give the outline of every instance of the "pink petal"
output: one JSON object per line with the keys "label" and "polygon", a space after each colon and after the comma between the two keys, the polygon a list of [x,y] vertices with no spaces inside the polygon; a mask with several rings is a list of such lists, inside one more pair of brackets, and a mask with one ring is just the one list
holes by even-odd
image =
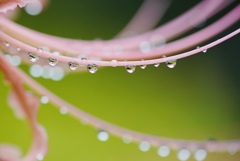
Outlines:
{"label": "pink petal", "polygon": [[8,11],[9,10],[13,10],[17,7],[23,8],[21,7],[23,7],[28,3],[32,1],[33,0],[0,0],[0,12],[4,12],[4,13]]}

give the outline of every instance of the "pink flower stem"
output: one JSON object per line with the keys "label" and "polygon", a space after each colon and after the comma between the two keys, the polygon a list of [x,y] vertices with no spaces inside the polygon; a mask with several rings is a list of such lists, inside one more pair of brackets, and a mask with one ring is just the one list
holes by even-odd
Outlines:
{"label": "pink flower stem", "polygon": [[[122,60],[134,60],[132,59],[140,60],[146,58],[158,57],[162,57],[163,55],[167,56],[191,47],[203,42],[209,39],[223,31],[228,27],[237,22],[240,18],[240,5],[238,5],[230,12],[222,18],[216,22],[206,28],[205,28],[200,31],[182,39],[172,42],[166,45],[162,48],[158,48],[154,49],[148,53],[144,53],[136,51],[129,52],[125,52],[120,55],[112,55],[108,58]],[[65,56],[52,55],[51,53],[44,51],[40,52],[35,48],[17,40],[4,33],[0,31],[0,38],[2,41],[6,41],[17,47],[20,47],[24,51],[37,53],[40,56],[45,58],[54,57],[59,61],[69,63],[67,62],[75,61],[81,64],[86,65],[91,64],[95,64],[99,66],[112,66],[112,63],[110,61],[82,60]],[[165,62],[165,61],[179,59],[192,55],[193,55],[208,49],[238,34],[239,33],[239,29],[232,33],[214,42],[197,49],[192,50],[175,56],[171,56],[167,58],[163,58],[141,61],[119,61],[116,66],[136,65],[146,64],[146,65]],[[107,58],[104,55],[100,58]]]}
{"label": "pink flower stem", "polygon": [[47,147],[46,135],[44,130],[37,122],[36,114],[37,110],[33,110],[33,108],[27,99],[26,92],[22,84],[22,80],[16,72],[17,72],[14,67],[9,64],[4,57],[2,52],[0,50],[0,69],[4,74],[7,80],[10,82],[15,93],[21,106],[27,117],[27,120],[30,126],[33,136],[32,144],[28,154],[20,161],[33,161],[37,160],[36,156],[40,154],[44,157],[48,148]]}
{"label": "pink flower stem", "polygon": [[127,129],[110,123],[102,120],[91,115],[68,103],[52,93],[39,84],[19,69],[18,68],[14,68],[14,70],[17,76],[29,86],[34,90],[40,94],[48,97],[52,103],[56,105],[57,109],[63,107],[67,108],[69,113],[73,116],[80,120],[82,120],[97,128],[98,129],[104,130],[110,133],[119,137],[124,137],[125,135],[129,135],[134,139],[132,140],[136,142],[147,141],[151,143],[151,145],[156,146],[164,145],[168,146],[173,149],[177,150],[181,148],[187,148],[192,151],[194,151],[199,148],[204,148],[207,150],[215,152],[223,152],[227,151],[229,146],[232,144],[236,144],[240,147],[240,142],[239,140],[227,141],[205,141],[174,139],[157,136],[142,133]]}
{"label": "pink flower stem", "polygon": [[204,15],[194,17],[195,23],[198,24],[205,20],[212,15],[232,2],[233,1],[228,1],[229,3],[226,3],[224,0],[212,1],[205,0],[196,6],[180,16],[166,24],[158,28],[157,29],[141,35],[129,38],[117,39],[105,41],[92,41],[74,40],[52,36],[40,33],[26,28],[22,26],[16,24],[10,21],[3,17],[0,17],[0,29],[6,33],[15,37],[24,42],[37,46],[43,46],[45,45],[51,48],[51,49],[66,52],[69,54],[77,55],[81,54],[86,47],[90,47],[92,51],[89,56],[97,57],[101,57],[103,50],[107,47],[113,48],[119,45],[123,50],[134,49],[138,48],[141,42],[146,41],[150,41],[153,37],[157,37],[155,41],[154,39],[154,43],[161,42],[163,39],[168,40],[177,36],[189,30],[194,27],[189,23],[191,15],[195,15],[196,11],[200,11]]}

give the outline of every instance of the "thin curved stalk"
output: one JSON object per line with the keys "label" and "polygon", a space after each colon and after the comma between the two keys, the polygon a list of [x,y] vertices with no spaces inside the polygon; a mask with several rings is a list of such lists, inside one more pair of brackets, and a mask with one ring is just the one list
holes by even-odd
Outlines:
{"label": "thin curved stalk", "polygon": [[194,27],[189,23],[189,17],[197,11],[195,10],[201,10],[204,15],[195,17],[195,22],[200,23],[217,12],[219,8],[221,9],[223,8],[223,4],[227,6],[231,1],[223,3],[224,0],[215,1],[211,1],[205,0],[185,13],[166,24],[155,30],[141,35],[129,38],[111,40],[107,41],[92,41],[74,40],[52,36],[45,34],[40,33],[26,28],[22,26],[16,24],[10,21],[3,17],[0,17],[0,26],[1,30],[5,32],[14,37],[16,37],[20,40],[27,43],[39,46],[43,46],[45,45],[49,47],[54,50],[57,50],[69,53],[69,54],[78,55],[87,47],[90,47],[92,51],[89,54],[89,56],[98,57],[103,54],[98,52],[109,46],[113,48],[119,46],[124,50],[126,50],[134,48],[138,48],[141,42],[149,40],[155,36],[159,36],[160,34],[160,39],[156,38],[153,43],[161,42],[163,37],[166,40],[173,38],[189,30]]}
{"label": "thin curved stalk", "polygon": [[37,156],[40,155],[45,156],[48,148],[47,146],[47,142],[46,138],[47,138],[46,134],[44,130],[37,122],[37,111],[36,107],[34,107],[30,106],[32,105],[29,101],[23,86],[22,84],[22,80],[17,73],[17,72],[14,67],[9,64],[4,57],[2,52],[0,50],[0,69],[4,74],[6,78],[11,84],[15,94],[24,112],[29,125],[33,136],[32,143],[32,144],[28,153],[27,154],[24,158],[20,159],[20,161],[33,161],[37,160]]}
{"label": "thin curved stalk", "polygon": [[[225,30],[226,28],[230,26],[236,22],[240,19],[240,15],[238,14],[240,11],[240,4],[229,13],[219,20],[208,27],[200,31],[182,39],[172,42],[168,44],[163,48],[158,49],[158,48],[154,49],[148,53],[144,53],[136,51],[122,53],[121,55],[111,55],[110,57],[111,59],[130,60],[140,60],[146,58],[158,57],[162,57],[163,55],[167,56],[169,55],[193,46],[205,41],[214,36]],[[17,47],[20,47],[24,51],[37,53],[39,56],[47,59],[52,56],[59,61],[68,63],[74,61],[82,65],[95,64],[99,66],[112,66],[112,63],[108,61],[84,60],[69,57],[65,56],[51,55],[51,53],[44,51],[39,51],[35,48],[19,41],[11,37],[0,31],[0,38],[2,41],[6,41]],[[182,54],[177,56],[173,56],[166,59],[159,59],[145,60],[144,64],[148,65],[149,64],[161,63],[170,59],[179,59],[198,53],[211,47],[206,45],[200,49],[196,49]],[[130,64],[133,65],[139,65],[143,64],[143,61],[119,61],[116,66],[125,66]],[[220,43],[226,40],[226,38],[222,38],[221,41],[214,41],[213,46]],[[229,35],[237,35],[239,32],[239,28],[238,30]],[[105,57],[103,55],[101,58]]]}

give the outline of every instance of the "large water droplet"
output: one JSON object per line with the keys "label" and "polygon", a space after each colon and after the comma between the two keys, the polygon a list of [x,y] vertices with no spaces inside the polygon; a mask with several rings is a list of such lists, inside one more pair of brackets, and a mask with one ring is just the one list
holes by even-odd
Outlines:
{"label": "large water droplet", "polygon": [[111,63],[112,67],[114,67],[118,66],[118,61],[116,60],[112,60]]}
{"label": "large water droplet", "polygon": [[133,73],[135,70],[136,66],[132,65],[126,65],[125,67],[127,72],[129,73]]}
{"label": "large water droplet", "polygon": [[202,149],[198,149],[195,153],[194,156],[195,160],[198,161],[202,161],[206,158],[207,154],[206,150]]}
{"label": "large water droplet", "polygon": [[180,161],[187,161],[189,159],[191,154],[189,150],[185,149],[181,149],[178,153],[177,156]]}
{"label": "large water droplet", "polygon": [[203,50],[203,53],[206,53],[207,51],[207,49]]}
{"label": "large water droplet", "polygon": [[100,141],[104,142],[108,140],[109,138],[109,134],[105,131],[101,131],[103,130],[99,131],[97,137]]}
{"label": "large water droplet", "polygon": [[98,66],[95,64],[88,64],[87,68],[90,73],[94,73],[98,70]]}
{"label": "large water droplet", "polygon": [[41,99],[41,103],[46,104],[49,102],[49,98],[46,96],[42,96]]}
{"label": "large water droplet", "polygon": [[159,67],[160,63],[154,63],[154,67]]}
{"label": "large water droplet", "polygon": [[158,155],[162,157],[166,157],[170,154],[170,150],[169,147],[165,146],[160,146],[162,147],[159,147],[158,151]]}
{"label": "large water droplet", "polygon": [[49,57],[48,59],[49,65],[54,66],[58,63],[58,60],[54,58]]}
{"label": "large water droplet", "polygon": [[39,57],[36,53],[32,52],[28,52],[29,57],[31,62],[36,62],[39,58]]}
{"label": "large water droplet", "polygon": [[146,141],[142,141],[139,145],[139,149],[144,152],[148,152],[146,151],[150,150],[151,145],[150,144],[150,143]]}
{"label": "large water droplet", "polygon": [[240,150],[239,147],[240,149],[240,146],[236,143],[231,143],[228,147],[228,153],[232,155],[233,155],[239,150]]}
{"label": "large water droplet", "polygon": [[38,161],[42,161],[44,158],[44,156],[40,153],[38,154],[37,154],[36,158]]}
{"label": "large water droplet", "polygon": [[[145,64],[141,64],[140,67],[142,69],[144,69],[148,66]],[[144,62],[143,58],[142,61],[143,62]]]}
{"label": "large water droplet", "polygon": [[177,60],[168,60],[170,61],[166,61],[166,65],[170,68],[174,68],[176,65]]}
{"label": "large water droplet", "polygon": [[79,64],[76,62],[69,62],[68,64],[70,69],[72,70],[76,70],[78,68]]}

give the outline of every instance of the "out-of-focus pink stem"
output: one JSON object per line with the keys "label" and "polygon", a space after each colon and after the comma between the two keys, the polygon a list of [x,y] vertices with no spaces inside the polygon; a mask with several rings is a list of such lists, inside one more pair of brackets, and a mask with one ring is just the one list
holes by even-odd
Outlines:
{"label": "out-of-focus pink stem", "polygon": [[21,105],[23,111],[24,111],[31,129],[33,135],[33,139],[31,147],[28,154],[23,158],[19,160],[24,161],[36,161],[38,155],[42,155],[43,158],[46,155],[48,147],[47,146],[47,142],[46,138],[47,138],[46,134],[44,130],[37,122],[37,103],[32,101],[33,98],[29,98],[26,93],[24,89],[22,84],[22,80],[16,72],[17,72],[14,68],[14,67],[9,64],[4,57],[2,52],[0,50],[0,70],[4,73],[6,78],[11,84],[18,100]]}
{"label": "out-of-focus pink stem", "polygon": [[171,1],[169,0],[145,0],[134,16],[130,21],[119,34],[118,34],[114,37],[118,38],[131,37],[127,35],[133,32],[133,34],[140,34],[153,28],[162,17],[163,16],[170,5]]}
{"label": "out-of-focus pink stem", "polygon": [[199,23],[201,22],[215,13],[218,7],[223,8],[222,4],[225,0],[221,0],[215,1],[205,0],[184,14],[176,18],[168,23],[153,31],[146,33],[142,35],[129,38],[111,40],[107,41],[90,41],[74,40],[52,36],[40,33],[26,28],[22,26],[16,24],[10,21],[3,17],[0,17],[0,29],[5,32],[14,37],[16,37],[20,40],[27,43],[39,46],[43,46],[45,45],[49,47],[54,50],[64,51],[70,54],[76,54],[78,55],[82,53],[86,46],[91,47],[92,51],[88,56],[98,57],[102,57],[102,52],[104,48],[109,47],[114,48],[116,45],[119,46],[125,50],[135,48],[137,48],[142,41],[147,41],[155,36],[160,36],[160,40],[158,37],[154,42],[162,41],[162,37],[167,40],[179,35],[194,27],[189,23],[189,17],[198,10],[202,11],[203,16],[194,17],[195,21]]}
{"label": "out-of-focus pink stem", "polygon": [[[240,14],[238,14],[240,11],[240,4],[229,13],[219,20],[208,27],[194,34],[187,37],[168,44],[163,48],[157,48],[153,50],[148,53],[144,53],[137,51],[125,52],[119,55],[111,55],[111,59],[124,60],[140,60],[145,58],[160,57],[164,55],[168,56],[169,55],[193,46],[207,40],[223,31],[234,23],[240,19]],[[51,53],[44,51],[40,52],[35,48],[19,41],[11,37],[0,31],[0,38],[2,41],[6,41],[17,47],[20,47],[24,51],[37,53],[40,57],[48,58],[53,55]],[[54,58],[58,59],[58,61],[65,62],[77,61],[80,64],[86,65],[91,64],[95,64],[99,66],[112,66],[112,63],[108,61],[85,60],[75,59],[64,56],[60,56],[54,55]],[[142,61],[119,61],[117,66],[123,66],[131,64],[132,65],[139,65],[143,63]],[[160,63],[164,61],[161,59],[156,59],[152,60],[148,60],[144,61],[144,64],[149,64]],[[189,53],[194,54],[202,51],[208,48],[203,47],[202,50],[196,49],[187,53],[189,57]],[[180,58],[180,56],[174,56],[175,57],[170,57],[164,60],[176,58]],[[181,57],[185,57],[186,53],[183,53]],[[233,33],[238,34],[239,29]],[[104,55],[100,58],[105,58]],[[218,44],[216,41],[214,44]],[[222,39],[225,40],[227,39]]]}

